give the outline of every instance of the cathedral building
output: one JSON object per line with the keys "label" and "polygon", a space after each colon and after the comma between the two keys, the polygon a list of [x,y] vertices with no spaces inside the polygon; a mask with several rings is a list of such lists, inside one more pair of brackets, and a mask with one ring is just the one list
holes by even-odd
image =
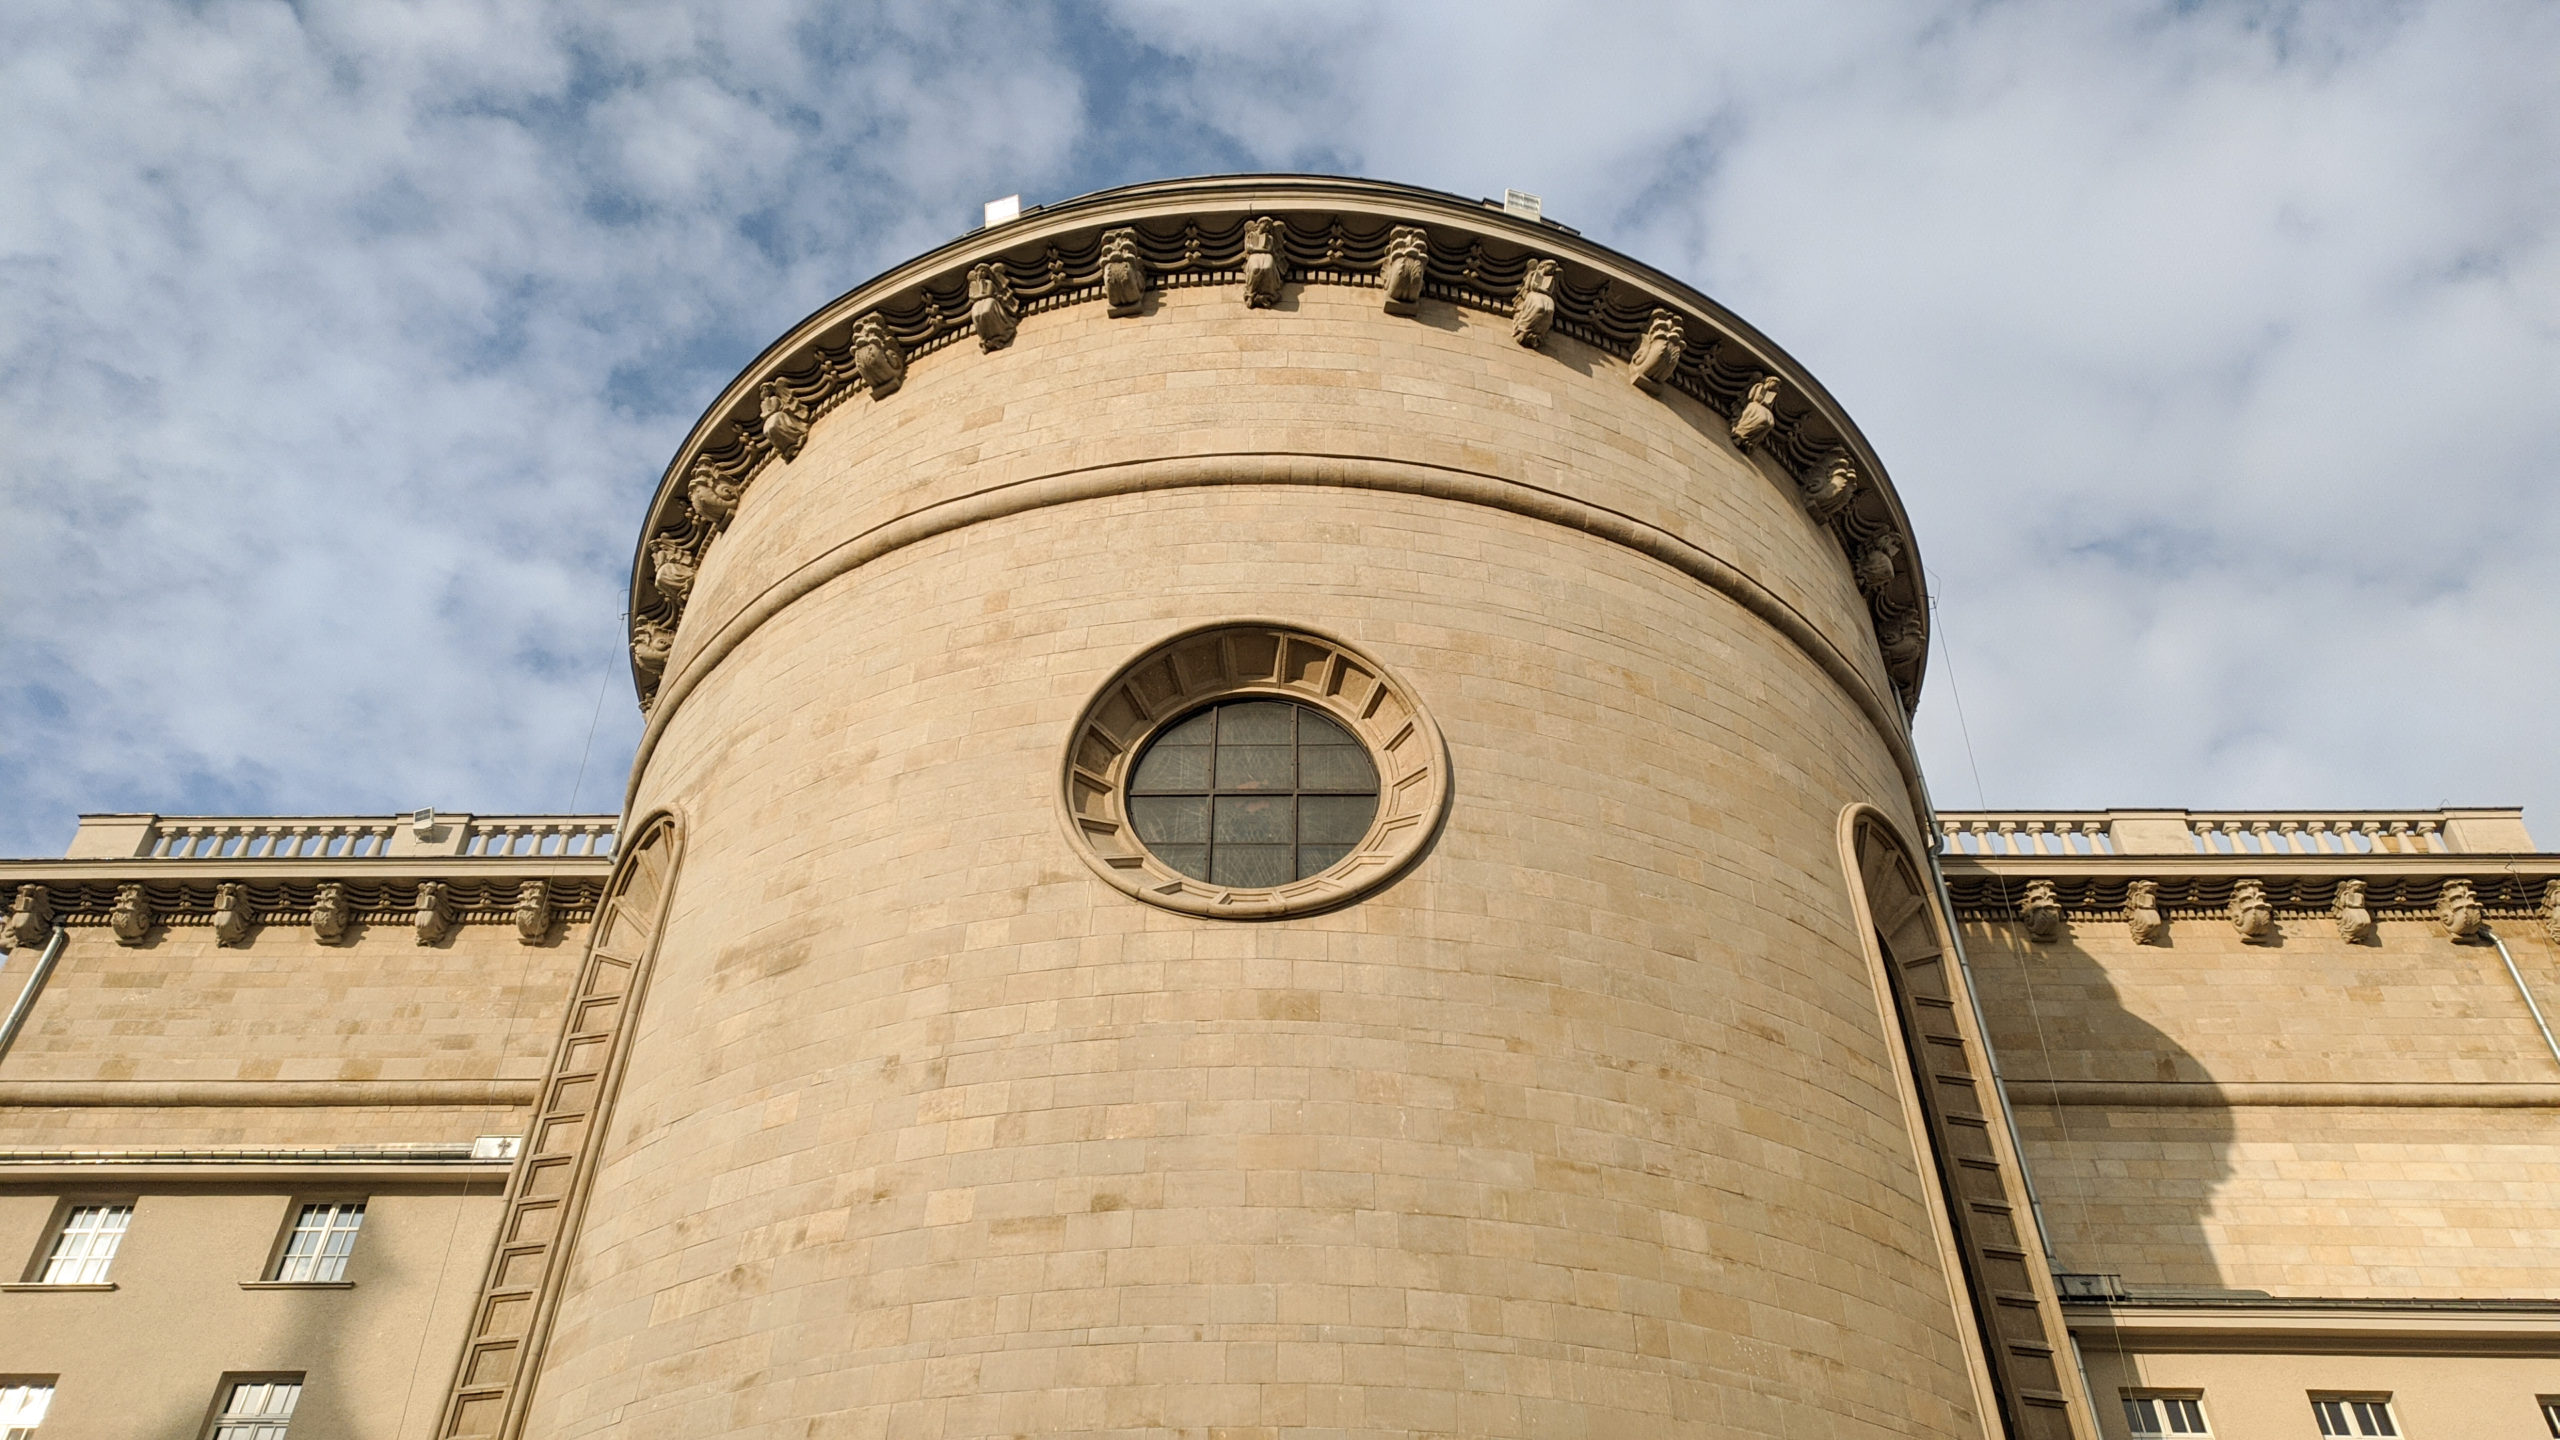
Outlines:
{"label": "cathedral building", "polygon": [[773,342],[683,436],[639,521],[630,597],[633,680],[648,721],[618,815],[84,818],[65,856],[0,862],[0,1257],[0,1435],[15,1440],[373,1440],[1563,1437],[2560,1436],[2560,855],[2537,852],[2518,811],[1953,813],[1934,809],[1909,731],[1929,646],[1922,552],[1883,464],[1821,384],[1768,338],[1687,285],[1508,202],[1333,178],[1235,177],[1132,186],[1006,218],[855,288]]}

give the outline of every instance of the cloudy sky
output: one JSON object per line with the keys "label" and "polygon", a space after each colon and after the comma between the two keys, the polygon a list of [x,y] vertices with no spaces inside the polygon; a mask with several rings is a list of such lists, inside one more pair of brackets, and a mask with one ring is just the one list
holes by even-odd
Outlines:
{"label": "cloudy sky", "polygon": [[1920,735],[1941,805],[2423,806],[2521,802],[2559,846],[2560,105],[2560,5],[1883,2],[1871,5],[1077,5],[120,3],[15,0],[0,16],[0,854],[57,854],[80,812],[544,811],[615,806],[639,726],[620,652],[624,571],[650,485],[699,408],[778,331],[866,276],[967,229],[984,199],[1017,191],[1034,203],[1161,176],[1253,169],[1367,174],[1472,195],[1531,190],[1566,224],[1696,282],[1792,350],[1842,399],[1891,466],[1919,530],[1940,616]]}

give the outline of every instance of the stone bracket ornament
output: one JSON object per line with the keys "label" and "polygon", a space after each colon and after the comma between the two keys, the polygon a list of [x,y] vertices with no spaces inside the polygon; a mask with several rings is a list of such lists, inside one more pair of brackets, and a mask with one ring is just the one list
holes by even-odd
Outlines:
{"label": "stone bracket ornament", "polygon": [[687,502],[697,517],[714,532],[725,528],[733,517],[743,492],[743,486],[737,481],[721,474],[707,462],[698,462],[689,475],[687,482]]}
{"label": "stone bracket ornament", "polygon": [[1512,311],[1512,332],[1516,343],[1529,348],[1538,348],[1552,329],[1557,313],[1554,291],[1559,275],[1559,264],[1552,259],[1532,257],[1528,262],[1513,300]]}
{"label": "stone bracket ornament", "polygon": [[2376,934],[2374,918],[2367,906],[2367,883],[2359,878],[2340,881],[2333,896],[2331,914],[2341,939],[2349,943],[2364,943],[2372,940]]}
{"label": "stone bracket ornament", "polygon": [[761,433],[786,463],[796,458],[805,443],[811,429],[811,416],[808,407],[778,381],[769,380],[762,386],[761,405]]}
{"label": "stone bracket ornament", "polygon": [[212,915],[212,925],[218,946],[239,946],[246,943],[256,918],[244,885],[237,883],[222,883],[217,886]]}
{"label": "stone bracket ornament", "polygon": [[1686,345],[1685,329],[1676,315],[1669,310],[1657,308],[1653,312],[1630,360],[1632,383],[1651,394],[1676,371]]}
{"label": "stone bracket ornament", "polygon": [[1764,374],[1756,377],[1746,393],[1745,401],[1730,427],[1730,435],[1737,448],[1749,451],[1774,429],[1776,421],[1775,409],[1781,383],[1776,376]]}
{"label": "stone bracket ornament", "polygon": [[662,673],[671,653],[675,635],[673,628],[643,620],[635,625],[632,646],[635,661],[641,670],[654,678]]}
{"label": "stone bracket ornament", "polygon": [[413,914],[413,920],[416,943],[423,946],[436,944],[450,934],[457,921],[457,914],[451,902],[447,885],[440,881],[429,880],[419,883]]}
{"label": "stone bracket ornament", "polygon": [[310,913],[310,922],[315,940],[324,945],[339,944],[347,935],[354,917],[344,883],[331,881],[319,883]]}
{"label": "stone bracket ornament", "polygon": [[137,883],[119,885],[109,916],[110,929],[119,945],[132,946],[142,944],[156,920],[143,885]]}
{"label": "stone bracket ornament", "polygon": [[1420,227],[1398,226],[1391,229],[1380,272],[1385,311],[1391,315],[1412,316],[1418,312],[1427,277],[1429,247],[1427,232]]}
{"label": "stone bracket ornament", "polygon": [[906,351],[877,313],[860,316],[852,330],[850,340],[853,365],[875,400],[887,398],[902,386],[907,367]]}
{"label": "stone bracket ornament", "polygon": [[5,922],[0,922],[0,937],[13,949],[41,945],[53,930],[53,918],[49,892],[45,886],[34,884],[21,884],[16,891],[11,910]]}
{"label": "stone bracket ornament", "polygon": [[1136,231],[1125,228],[1106,232],[1101,239],[1101,274],[1108,315],[1115,318],[1125,318],[1141,314],[1147,273],[1138,248]]}
{"label": "stone bracket ornament", "polygon": [[1010,346],[1018,329],[1019,306],[1013,294],[1008,274],[1001,264],[991,262],[974,266],[968,274],[969,324],[979,341],[982,351],[991,352]]}
{"label": "stone bracket ornament", "polygon": [[1926,631],[1916,615],[1904,617],[1886,630],[1882,638],[1881,653],[1888,666],[1898,670],[1916,662],[1925,654],[1927,643]]}
{"label": "stone bracket ornament", "polygon": [[2438,898],[2434,917],[2448,936],[2457,941],[2469,941],[2478,938],[2486,922],[2485,906],[2478,899],[2472,882],[2463,878],[2445,881]]}
{"label": "stone bracket ornament", "polygon": [[662,536],[652,540],[650,550],[654,585],[663,596],[680,605],[686,602],[698,574],[695,559],[682,540],[672,536]]}
{"label": "stone bracket ornament", "polygon": [[1886,532],[1859,550],[1853,563],[1854,578],[1861,591],[1872,596],[1890,587],[1895,578],[1899,559],[1903,551],[1903,542],[1898,534]]}
{"label": "stone bracket ornament", "polygon": [[2560,878],[2547,883],[2541,907],[2543,924],[2547,935],[2556,943],[2560,943]]}
{"label": "stone bracket ornament", "polygon": [[2267,897],[2263,881],[2253,879],[2236,881],[2226,914],[2245,943],[2264,943],[2277,938],[2278,930],[2275,912]]}
{"label": "stone bracket ornament", "polygon": [[2019,919],[2031,937],[2038,942],[2048,943],[2059,940],[2065,934],[2065,917],[2054,882],[2049,880],[2033,880],[2028,882],[2018,908]]}
{"label": "stone bracket ornament", "polygon": [[1246,222],[1243,241],[1244,251],[1242,274],[1245,303],[1252,308],[1266,308],[1276,305],[1280,299],[1287,268],[1280,253],[1281,222],[1275,218],[1256,217]]}
{"label": "stone bracket ornament", "polygon": [[554,918],[548,882],[538,878],[524,881],[519,885],[513,918],[521,942],[528,945],[541,943],[549,934]]}
{"label": "stone bracket ornament", "polygon": [[1800,485],[1799,492],[1808,515],[1819,525],[1827,525],[1853,502],[1857,494],[1859,481],[1854,462],[1846,454],[1835,454],[1816,476]]}
{"label": "stone bracket ornament", "polygon": [[2156,942],[2165,932],[2166,924],[2159,907],[2159,883],[2149,879],[2129,882],[2124,912],[2130,938],[2135,945],[2148,945]]}

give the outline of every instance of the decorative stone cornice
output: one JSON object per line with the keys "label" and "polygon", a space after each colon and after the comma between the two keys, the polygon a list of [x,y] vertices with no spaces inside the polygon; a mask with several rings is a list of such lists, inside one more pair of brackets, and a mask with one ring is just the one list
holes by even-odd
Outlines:
{"label": "decorative stone cornice", "polygon": [[247,945],[260,927],[308,927],[308,937],[322,944],[343,944],[359,925],[416,928],[425,944],[442,939],[459,925],[513,925],[525,944],[543,943],[558,922],[581,923],[590,918],[611,861],[601,858],[585,866],[591,873],[579,877],[397,878],[321,880],[275,876],[234,880],[178,879],[127,881],[54,877],[47,882],[19,884],[17,892],[38,891],[44,923],[32,940],[12,932],[13,945],[40,944],[55,922],[73,930],[104,926],[119,945],[148,946],[175,928],[208,927],[220,946]]}
{"label": "decorative stone cornice", "polygon": [[1098,300],[1115,316],[1143,316],[1147,290],[1233,285],[1248,308],[1276,305],[1290,283],[1378,288],[1389,314],[1411,314],[1425,299],[1512,317],[1515,340],[1536,348],[1558,332],[1628,363],[1630,379],[1652,392],[1685,396],[1721,415],[1735,444],[1776,465],[1802,490],[1808,521],[1831,532],[1856,568],[1890,677],[1906,711],[1916,700],[1928,648],[1924,581],[1902,509],[1869,446],[1810,374],[1767,339],[1694,289],[1559,226],[1526,220],[1451,195],[1376,182],[1315,177],[1263,176],[1163,182],[1083,196],[958,240],[864,284],[803,320],[736,379],[695,425],[663,476],[635,556],[631,605],[633,673],[645,709],[664,673],[691,582],[658,583],[660,546],[696,565],[768,464],[787,463],[812,427],[843,403],[888,401],[913,362],[970,335],[991,351],[1048,310]]}
{"label": "decorative stone cornice", "polygon": [[2243,871],[2227,857],[2173,869],[2155,860],[2112,860],[2102,865],[2050,866],[2035,874],[1986,868],[1969,857],[1948,857],[1942,862],[1951,899],[1961,918],[2018,924],[2037,939],[2058,937],[2067,921],[2125,921],[2136,943],[2149,943],[2168,920],[2211,921],[2231,925],[2250,941],[2272,939],[2276,922],[2287,919],[2331,921],[2343,940],[2369,942],[2375,921],[2423,922],[2460,940],[2476,936],[2482,924],[2505,920],[2551,923],[2560,903],[2560,856],[2541,857],[2531,872],[2462,873],[2459,856],[2434,856],[2381,866],[2366,858],[2363,875],[2338,873],[2344,856],[2323,866],[2303,865],[2279,872]]}

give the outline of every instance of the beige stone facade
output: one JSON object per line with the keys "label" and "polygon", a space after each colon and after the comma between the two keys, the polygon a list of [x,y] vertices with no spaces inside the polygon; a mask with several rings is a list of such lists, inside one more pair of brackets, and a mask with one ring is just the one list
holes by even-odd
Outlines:
{"label": "beige stone facade", "polygon": [[[28,1258],[0,1303],[0,1383],[53,1387],[39,1437],[207,1433],[230,1382],[299,1378],[294,1436],[2122,1436],[2124,1390],[2200,1399],[2218,1434],[2312,1434],[2313,1395],[2391,1391],[2408,1422],[2465,1395],[2533,1414],[2553,1331],[2550,1111],[2560,1068],[2515,988],[2553,980],[2537,857],[2511,812],[2400,816],[2319,856],[2188,816],[1933,816],[1906,729],[1927,644],[1917,547],[1876,458],[1810,375],[1702,295],[1557,228],[1396,186],[1281,179],[1144,186],[1035,213],[902,266],[810,317],[728,388],[669,465],[634,564],[634,663],[649,720],[624,816],[232,822],[92,816],[65,860],[0,862],[15,909],[0,977],[0,1242]],[[1216,875],[1137,835],[1132,762],[1219,696],[1330,714],[1376,771],[1372,828],[1271,881]],[[363,1201],[342,1278],[278,1280],[307,1208]],[[99,1207],[130,1207],[105,1281],[66,1284],[51,1259]],[[2366,883],[2372,935],[2341,939],[2339,879]],[[2162,909],[2138,944],[2125,917],[2137,881]]]}

